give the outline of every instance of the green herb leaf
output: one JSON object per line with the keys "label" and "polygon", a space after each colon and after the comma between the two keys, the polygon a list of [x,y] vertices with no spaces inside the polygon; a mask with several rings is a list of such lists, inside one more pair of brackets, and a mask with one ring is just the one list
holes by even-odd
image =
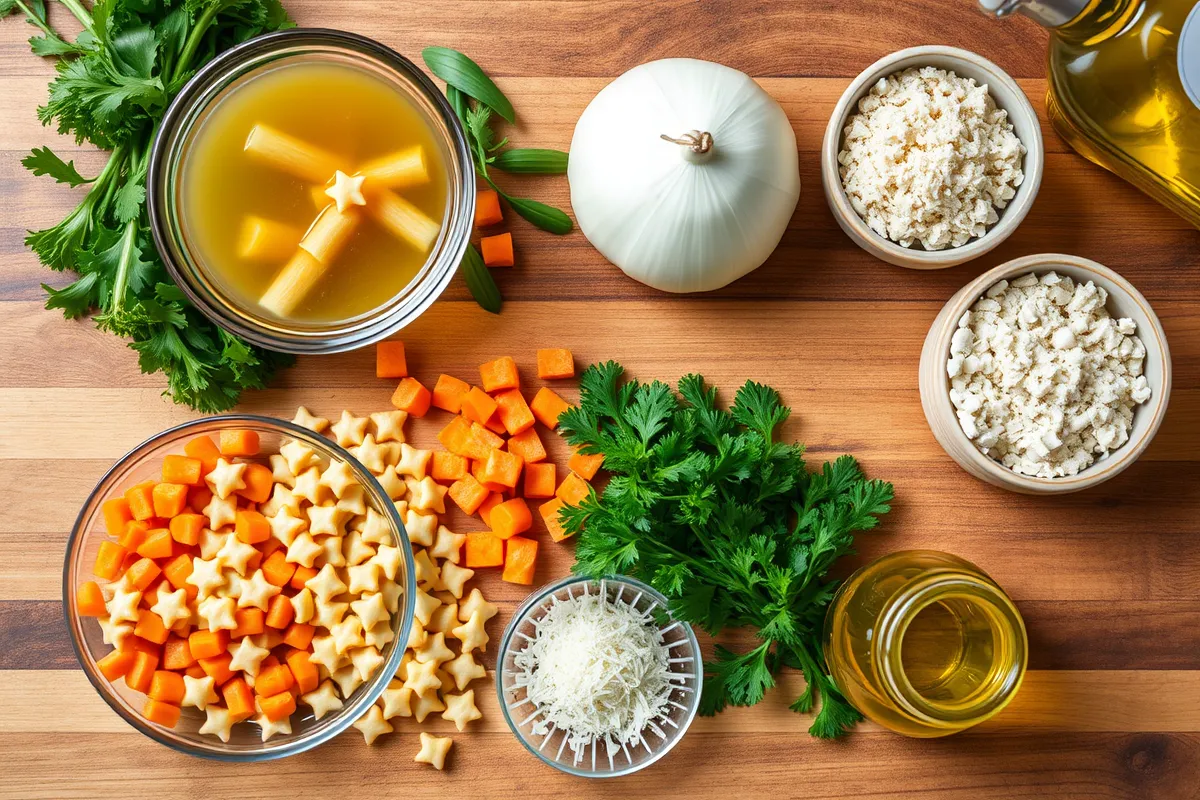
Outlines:
{"label": "green herb leaf", "polygon": [[573,224],[569,216],[564,212],[556,208],[534,200],[503,195],[514,211],[540,229],[559,235],[568,234],[573,228]]}
{"label": "green herb leaf", "polygon": [[50,176],[60,183],[64,183],[73,187],[87,183],[95,180],[82,177],[75,168],[73,161],[65,162],[57,155],[47,147],[33,149],[21,162],[24,167],[38,176]]}
{"label": "green herb leaf", "polygon": [[492,163],[497,169],[514,174],[565,174],[568,166],[568,154],[559,150],[531,148],[512,148],[497,154]]}
{"label": "green herb leaf", "polygon": [[460,266],[465,280],[471,295],[480,306],[491,313],[496,314],[500,313],[502,302],[501,294],[491,274],[474,245],[469,243]]}
{"label": "green herb leaf", "polygon": [[515,123],[515,112],[510,102],[495,84],[472,59],[454,49],[432,46],[424,48],[422,55],[426,65],[435,75],[468,96],[489,107],[510,123]]}

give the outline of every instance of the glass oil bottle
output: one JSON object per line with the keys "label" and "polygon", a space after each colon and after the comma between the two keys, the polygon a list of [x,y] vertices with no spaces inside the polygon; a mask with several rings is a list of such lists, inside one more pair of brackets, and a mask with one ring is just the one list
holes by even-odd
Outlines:
{"label": "glass oil bottle", "polygon": [[1000,17],[1016,11],[1050,28],[1048,114],[1057,132],[1082,155],[1120,176],[1200,228],[1200,4],[1195,0],[978,0],[987,12]]}
{"label": "glass oil bottle", "polygon": [[1016,694],[1026,670],[1027,639],[1023,621],[1015,606],[995,582],[974,564],[947,553],[914,549],[887,555],[860,569],[841,586],[828,611],[825,624],[824,649],[831,675],[846,698],[867,717],[890,730],[912,737],[938,737],[958,732],[986,720],[1003,709]]}

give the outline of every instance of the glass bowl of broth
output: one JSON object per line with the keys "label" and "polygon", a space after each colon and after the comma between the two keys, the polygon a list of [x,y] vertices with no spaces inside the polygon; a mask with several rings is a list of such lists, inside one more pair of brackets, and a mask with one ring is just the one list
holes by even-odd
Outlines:
{"label": "glass bowl of broth", "polygon": [[155,243],[173,279],[196,307],[223,328],[267,349],[296,353],[332,353],[369,345],[408,325],[439,296],[454,274],[469,241],[475,198],[472,161],[460,122],[438,88],[412,62],[382,44],[354,34],[326,29],[293,29],[255,38],[220,55],[189,81],[170,106],[152,150],[148,173],[148,204]]}

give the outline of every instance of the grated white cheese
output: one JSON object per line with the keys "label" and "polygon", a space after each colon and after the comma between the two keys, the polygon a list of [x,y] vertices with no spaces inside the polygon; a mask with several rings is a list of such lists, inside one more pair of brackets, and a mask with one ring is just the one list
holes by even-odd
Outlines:
{"label": "grated white cheese", "polygon": [[543,713],[533,727],[535,734],[544,735],[555,729],[563,730],[577,762],[592,743],[603,739],[611,756],[624,745],[637,743],[648,724],[665,713],[673,687],[669,678],[668,649],[653,619],[626,604],[610,602],[601,595],[587,594],[556,602],[538,622],[536,638],[513,658],[522,675],[517,682],[525,686],[529,700]]}
{"label": "grated white cheese", "polygon": [[841,180],[853,209],[875,232],[907,248],[917,241],[926,251],[962,246],[974,237],[982,237],[1023,181],[1021,166],[1025,151],[1004,111],[996,106],[986,86],[934,67],[911,68],[878,81],[858,103],[858,112],[849,118],[839,159]]}

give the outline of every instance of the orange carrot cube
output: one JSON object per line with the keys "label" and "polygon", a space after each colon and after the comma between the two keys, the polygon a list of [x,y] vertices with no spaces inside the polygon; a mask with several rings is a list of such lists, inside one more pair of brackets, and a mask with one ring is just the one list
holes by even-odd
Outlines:
{"label": "orange carrot cube", "polygon": [[476,198],[474,222],[475,227],[486,227],[497,224],[503,220],[499,197],[496,191],[489,189],[478,191]]}
{"label": "orange carrot cube", "polygon": [[497,403],[491,396],[477,387],[471,387],[462,400],[462,413],[463,417],[473,422],[485,424],[490,420],[497,410]]}
{"label": "orange carrot cube", "polygon": [[482,471],[482,482],[498,484],[509,489],[516,489],[524,463],[519,456],[499,449],[492,449],[489,454]]}
{"label": "orange carrot cube", "polygon": [[515,361],[510,357],[506,356],[480,366],[481,383],[484,391],[490,393],[506,389],[515,389],[520,387],[519,376]]}
{"label": "orange carrot cube", "polygon": [[538,542],[518,536],[508,539],[506,546],[506,554],[504,566],[501,577],[503,581],[523,585],[531,585],[533,582],[537,556]]}
{"label": "orange carrot cube", "polygon": [[[161,570],[151,557],[143,557],[132,564],[126,572],[126,579],[139,591],[144,591],[161,575]],[[167,538],[169,542],[169,532]]]}
{"label": "orange carrot cube", "polygon": [[549,498],[554,496],[556,481],[556,468],[553,463],[541,462],[525,465],[525,473],[523,495],[527,498]]}
{"label": "orange carrot cube", "polygon": [[553,391],[545,387],[541,387],[530,404],[530,409],[537,420],[547,427],[553,430],[557,427],[559,416],[571,406]]}
{"label": "orange carrot cube", "polygon": [[502,391],[494,397],[498,408],[498,416],[508,434],[517,435],[533,427],[535,419],[528,405],[518,389]]}
{"label": "orange carrot cube", "polygon": [[532,526],[532,516],[524,498],[515,498],[499,504],[491,510],[489,525],[495,535],[502,539],[510,539],[514,536],[529,530]]}
{"label": "orange carrot cube", "polygon": [[225,456],[245,457],[254,456],[259,453],[260,445],[259,435],[256,431],[241,429],[225,429],[220,432],[220,453]]}
{"label": "orange carrot cube", "polygon": [[480,245],[480,250],[485,266],[490,267],[511,267],[515,263],[511,233],[506,233],[481,238]]}
{"label": "orange carrot cube", "polygon": [[197,459],[201,462],[203,475],[207,475],[215,466],[221,455],[220,450],[210,437],[205,435],[197,437],[187,442],[184,447],[185,454],[189,457]]}
{"label": "orange carrot cube", "polygon": [[604,461],[604,454],[594,454],[586,455],[575,451],[568,460],[568,468],[583,479],[591,481],[602,466]]}
{"label": "orange carrot cube", "polygon": [[256,544],[268,540],[271,534],[270,525],[266,518],[260,512],[251,510],[240,510],[236,512],[235,533],[237,539],[248,544]]}
{"label": "orange carrot cube", "polygon": [[440,374],[432,393],[431,406],[457,414],[461,411],[463,398],[470,390],[471,386],[464,381],[446,374]]}
{"label": "orange carrot cube", "polygon": [[307,624],[293,622],[285,631],[282,643],[302,651],[307,649],[310,645],[316,630],[314,626]]}
{"label": "orange carrot cube", "polygon": [[408,377],[408,373],[404,343],[399,340],[380,341],[376,346],[376,378],[401,378]]}
{"label": "orange carrot cube", "polygon": [[489,494],[488,490],[484,487],[471,475],[467,475],[453,483],[450,488],[448,494],[458,507],[466,514],[474,514],[486,500]]}
{"label": "orange carrot cube", "polygon": [[391,401],[394,407],[405,412],[414,417],[423,417],[428,411],[431,405],[432,397],[428,389],[413,377],[405,377],[400,383],[392,396]]}
{"label": "orange carrot cube", "polygon": [[561,348],[552,348],[550,349],[538,349],[537,354],[537,360],[538,378],[546,380],[571,378],[575,375],[573,355],[569,349]]}
{"label": "orange carrot cube", "polygon": [[107,534],[117,539],[122,535],[128,522],[132,521],[133,517],[128,499],[122,496],[111,498],[102,504],[102,514]]}
{"label": "orange carrot cube", "polygon": [[[142,714],[148,720],[168,728],[174,728],[180,719],[182,709],[176,705],[151,698],[148,698],[143,707]],[[176,673],[165,673],[173,675]]]}
{"label": "orange carrot cube", "polygon": [[225,683],[222,687],[222,693],[226,702],[226,706],[232,717],[239,720],[248,718],[255,713],[254,699],[252,691],[243,677],[235,677]]}
{"label": "orange carrot cube", "polygon": [[83,616],[89,616],[100,617],[107,616],[108,613],[101,589],[95,581],[87,581],[80,586],[76,595],[76,607],[79,614]]}
{"label": "orange carrot cube", "polygon": [[188,487],[182,484],[158,483],[152,488],[152,500],[155,516],[162,518],[169,518],[183,512],[186,506]]}
{"label": "orange carrot cube", "polygon": [[176,454],[169,454],[164,457],[162,465],[162,480],[166,483],[180,484],[192,486],[201,483],[203,479],[203,463],[198,459]]}
{"label": "orange carrot cube", "polygon": [[159,661],[158,655],[139,650],[135,652],[132,665],[124,677],[127,686],[135,691],[146,693],[149,689]]}
{"label": "orange carrot cube", "polygon": [[555,495],[569,505],[578,505],[590,495],[590,485],[576,474],[572,472],[565,478],[556,491]]}
{"label": "orange carrot cube", "polygon": [[307,693],[316,689],[319,683],[319,673],[317,667],[311,663],[310,655],[301,648],[289,653],[286,658],[287,665],[292,674],[297,688],[303,693]]}
{"label": "orange carrot cube", "polygon": [[465,565],[469,568],[477,568],[501,566],[504,561],[504,540],[489,532],[469,532],[465,544]]}
{"label": "orange carrot cube", "polygon": [[144,520],[149,519],[155,516],[153,500],[153,493],[154,481],[145,481],[125,490],[124,497],[128,503],[133,519]]}
{"label": "orange carrot cube", "polygon": [[539,511],[553,540],[557,542],[568,538],[569,534],[560,521],[560,511],[567,505],[559,498],[555,498],[539,506]]}
{"label": "orange carrot cube", "polygon": [[137,554],[147,559],[170,558],[174,553],[173,536],[168,528],[157,528],[148,531],[143,541],[136,550]]}
{"label": "orange carrot cube", "polygon": [[132,650],[113,650],[103,657],[96,661],[96,665],[101,674],[110,681],[114,681],[128,673],[133,666],[137,653]]}
{"label": "orange carrot cube", "polygon": [[547,453],[543,444],[535,429],[532,427],[509,438],[507,448],[510,453],[520,456],[526,464],[536,463],[547,459]]}
{"label": "orange carrot cube", "polygon": [[448,482],[457,481],[468,475],[468,461],[465,457],[445,451],[433,451],[430,473],[435,481]]}
{"label": "orange carrot cube", "polygon": [[484,523],[490,527],[491,525],[491,511],[505,500],[502,493],[495,492],[490,494],[479,507],[477,512]]}
{"label": "orange carrot cube", "polygon": [[466,445],[471,435],[471,422],[461,416],[455,416],[437,435],[437,439],[452,453],[467,456],[465,451]]}
{"label": "orange carrot cube", "polygon": [[236,494],[253,503],[264,503],[270,498],[274,484],[274,477],[270,468],[260,463],[251,463],[246,465],[242,475],[245,486],[241,489],[235,490]]}
{"label": "orange carrot cube", "polygon": [[152,699],[175,705],[182,703],[185,692],[185,686],[182,675],[168,670],[156,670],[153,675],[148,695]]}

